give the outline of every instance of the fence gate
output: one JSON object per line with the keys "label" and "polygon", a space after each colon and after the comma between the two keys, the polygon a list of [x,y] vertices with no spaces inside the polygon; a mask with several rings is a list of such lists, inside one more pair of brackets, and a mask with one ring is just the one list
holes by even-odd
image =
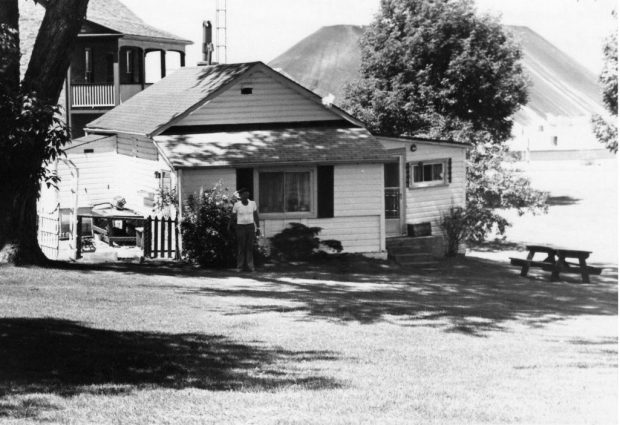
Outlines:
{"label": "fence gate", "polygon": [[145,221],[144,228],[144,254],[145,258],[171,258],[180,259],[179,244],[179,227],[178,219],[153,217],[149,216]]}
{"label": "fence gate", "polygon": [[59,204],[54,211],[48,213],[41,211],[38,214],[38,242],[43,252],[47,258],[54,260],[58,259],[60,246],[60,240],[59,240],[61,224],[60,215],[60,208]]}

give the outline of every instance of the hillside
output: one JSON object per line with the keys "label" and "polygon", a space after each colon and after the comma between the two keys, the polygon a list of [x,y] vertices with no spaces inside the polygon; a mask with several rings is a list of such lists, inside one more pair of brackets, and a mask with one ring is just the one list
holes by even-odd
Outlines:
{"label": "hillside", "polygon": [[[532,82],[529,92],[529,103],[514,116],[517,123],[527,126],[534,116],[544,118],[550,115],[564,117],[586,117],[603,109],[600,92],[597,82],[597,76],[535,32],[526,27],[514,27],[507,27],[521,44],[524,54],[524,67]],[[337,25],[322,28],[299,42],[268,64],[281,71],[322,96],[331,93],[336,96],[335,104],[342,102],[344,85],[357,78],[361,57],[359,43],[364,27],[347,25]]]}

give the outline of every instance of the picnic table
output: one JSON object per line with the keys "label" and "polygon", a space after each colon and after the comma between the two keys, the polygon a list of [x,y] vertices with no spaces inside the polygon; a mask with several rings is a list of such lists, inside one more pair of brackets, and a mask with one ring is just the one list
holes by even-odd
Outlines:
{"label": "picnic table", "polygon": [[[591,253],[591,251],[568,249],[544,245],[527,245],[526,247],[529,251],[526,259],[516,258],[510,257],[512,265],[521,266],[521,276],[526,277],[531,267],[538,267],[546,271],[551,271],[551,281],[560,281],[560,273],[572,273],[581,274],[583,283],[590,283],[589,278],[590,274],[601,274],[602,269],[597,267],[588,266],[586,261]],[[543,254],[547,257],[541,261],[533,259],[536,254]],[[573,259],[573,262],[567,261],[567,259]]]}

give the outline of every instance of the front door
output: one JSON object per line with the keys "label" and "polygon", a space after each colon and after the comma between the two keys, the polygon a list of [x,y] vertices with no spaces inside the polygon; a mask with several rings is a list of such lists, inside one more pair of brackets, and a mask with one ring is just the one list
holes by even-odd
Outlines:
{"label": "front door", "polygon": [[400,166],[398,162],[394,163],[388,163],[384,164],[384,179],[385,207],[386,237],[401,236],[401,200],[400,177]]}

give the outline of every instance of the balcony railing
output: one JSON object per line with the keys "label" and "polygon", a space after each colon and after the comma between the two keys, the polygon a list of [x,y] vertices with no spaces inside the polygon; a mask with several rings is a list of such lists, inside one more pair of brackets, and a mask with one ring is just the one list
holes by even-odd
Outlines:
{"label": "balcony railing", "polygon": [[114,84],[71,84],[71,107],[108,107],[115,106]]}

